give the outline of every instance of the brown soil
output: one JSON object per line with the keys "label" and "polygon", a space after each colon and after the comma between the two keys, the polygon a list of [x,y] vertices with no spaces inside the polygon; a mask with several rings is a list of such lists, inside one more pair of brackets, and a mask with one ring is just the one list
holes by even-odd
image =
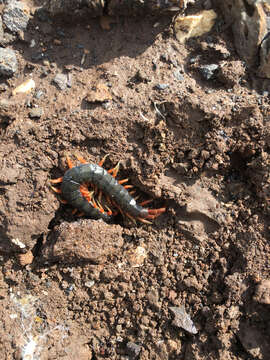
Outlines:
{"label": "brown soil", "polygon": [[[25,41],[16,41],[12,46],[19,58],[19,76],[1,82],[1,98],[8,101],[0,107],[1,117],[0,234],[1,238],[0,309],[2,325],[0,329],[0,359],[133,359],[140,350],[138,359],[267,359],[269,352],[269,261],[270,135],[269,98],[250,89],[250,74],[234,51],[229,30],[222,29],[222,21],[210,33],[181,45],[175,39],[171,26],[171,18],[147,17],[143,19],[118,18],[108,31],[102,30],[98,20],[74,25],[66,25],[60,21],[42,22],[33,16]],[[111,154],[104,165],[107,169],[121,160],[120,178],[128,177],[143,199],[154,198],[153,207],[167,206],[167,211],[150,225],[140,224],[135,225],[118,215],[112,225],[73,216],[69,206],[61,205],[49,186],[49,179],[61,176],[65,169],[65,153],[72,155],[79,154],[91,162],[98,162],[106,153]],[[169,307],[184,306],[199,332],[193,335],[175,326]],[[17,85],[32,77],[37,85],[34,93],[11,96],[12,91]],[[22,266],[32,261],[19,254],[11,239],[19,239],[34,256],[33,264]],[[201,76],[201,65],[219,64],[219,69],[213,78],[206,80]],[[67,74],[72,86],[61,91],[53,81],[57,73]],[[44,111],[39,118],[28,116],[36,106]],[[34,61],[33,56],[45,53],[46,60]],[[36,47],[30,47],[28,41],[35,39]],[[158,89],[158,84],[170,85],[163,90]],[[176,79],[175,71],[183,77]],[[26,358],[33,351],[36,356]]]}

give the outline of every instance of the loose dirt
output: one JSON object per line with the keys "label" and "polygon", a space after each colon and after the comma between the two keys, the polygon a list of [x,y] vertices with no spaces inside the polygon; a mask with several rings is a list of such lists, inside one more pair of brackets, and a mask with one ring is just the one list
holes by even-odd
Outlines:
{"label": "loose dirt", "polygon": [[[172,30],[172,18],[147,16],[141,19],[117,18],[108,30],[102,30],[98,20],[68,25],[59,20],[43,22],[33,16],[24,41],[20,39],[11,45],[18,55],[19,71],[15,77],[1,81],[0,130],[1,143],[0,206],[1,265],[0,280],[0,359],[242,359],[267,359],[270,350],[269,327],[269,263],[270,133],[269,96],[257,93],[250,86],[250,74],[233,49],[230,30],[223,28],[221,19],[209,34],[190,40],[184,45],[177,43]],[[104,165],[108,169],[121,160],[119,179],[128,177],[143,199],[154,198],[153,207],[167,206],[167,210],[150,225],[134,224],[119,214],[112,225],[72,215],[70,206],[61,204],[49,186],[49,179],[61,176],[66,169],[65,154],[79,154],[89,161],[97,163],[106,153],[110,155]],[[169,307],[185,307],[198,332],[194,335],[176,326]],[[36,82],[36,90],[29,94],[11,95],[14,88],[30,77]],[[32,264],[19,253],[16,241],[22,242],[34,255]],[[201,70],[206,64],[217,64],[218,68],[208,81]]]}

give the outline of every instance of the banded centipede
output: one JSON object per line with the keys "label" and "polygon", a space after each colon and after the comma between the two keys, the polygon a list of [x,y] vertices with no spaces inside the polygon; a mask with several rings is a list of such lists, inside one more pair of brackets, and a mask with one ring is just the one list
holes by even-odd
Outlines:
{"label": "banded centipede", "polygon": [[[107,222],[112,222],[114,216],[119,211],[128,217],[133,220],[138,220],[142,222],[151,223],[145,219],[154,219],[167,210],[165,207],[157,209],[150,209],[142,207],[153,200],[147,200],[137,204],[136,199],[132,197],[128,189],[132,188],[132,185],[124,185],[129,179],[115,180],[119,169],[119,164],[114,168],[107,171],[102,166],[106,158],[106,155],[98,164],[88,163],[81,157],[77,155],[77,159],[82,163],[75,167],[69,157],[67,157],[67,163],[69,168],[62,177],[50,181],[54,184],[62,183],[60,188],[51,187],[53,190],[61,195],[63,199],[62,202],[72,206],[83,215],[95,219],[102,219]],[[106,199],[106,204],[102,206],[102,196],[104,195]],[[114,213],[110,208],[113,207],[117,209]],[[99,199],[94,199],[96,195]]]}

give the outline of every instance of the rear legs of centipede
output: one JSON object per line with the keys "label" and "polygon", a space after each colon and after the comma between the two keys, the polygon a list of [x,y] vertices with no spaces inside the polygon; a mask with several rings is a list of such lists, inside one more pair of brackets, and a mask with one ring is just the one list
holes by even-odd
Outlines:
{"label": "rear legs of centipede", "polygon": [[[148,213],[147,218],[138,217],[136,219],[129,214],[124,212],[107,194],[103,194],[101,190],[96,186],[90,183],[82,183],[80,186],[80,191],[82,195],[94,208],[98,209],[101,213],[105,213],[110,216],[115,216],[120,212],[124,218],[125,215],[135,223],[137,219],[138,220],[144,223],[150,224],[152,223],[146,219],[154,219],[166,211],[166,208],[152,209],[147,209]],[[126,183],[130,180],[126,178],[118,181],[124,188],[128,190],[133,188],[133,186]],[[107,171],[112,176],[116,179],[119,169],[119,162],[115,167]],[[63,177],[58,177],[60,178],[50,180],[51,184],[61,184],[63,180]],[[67,164],[70,170],[74,166],[70,158],[67,155]],[[61,195],[61,189],[60,189],[51,185],[51,189],[58,194]],[[86,160],[80,156],[76,155],[76,158],[83,164],[87,164]],[[97,164],[102,167],[108,155],[108,154],[103,157],[103,159]],[[152,200],[146,200],[138,204],[144,206],[152,202]],[[67,204],[67,200],[60,199],[61,203]],[[133,189],[129,194],[134,195],[135,191]],[[74,214],[78,211],[75,209],[71,212]],[[79,213],[78,216],[83,216],[83,213]],[[136,200],[140,197],[138,196],[134,199]]]}

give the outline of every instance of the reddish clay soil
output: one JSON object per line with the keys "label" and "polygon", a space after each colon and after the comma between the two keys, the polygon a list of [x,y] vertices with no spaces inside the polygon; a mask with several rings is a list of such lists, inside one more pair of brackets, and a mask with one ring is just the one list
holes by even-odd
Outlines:
{"label": "reddish clay soil", "polygon": [[[19,67],[18,75],[0,83],[1,98],[0,149],[1,172],[0,177],[1,261],[0,284],[0,359],[7,359],[224,359],[267,359],[270,349],[269,326],[270,322],[269,257],[269,200],[270,132],[269,97],[258,93],[251,88],[251,75],[234,51],[230,31],[222,27],[222,20],[210,33],[181,45],[174,37],[171,18],[147,16],[143,19],[118,18],[108,31],[102,30],[98,20],[69,25],[59,21],[43,22],[33,17],[24,41],[19,40],[11,45],[18,55]],[[152,207],[166,206],[168,210],[149,225],[139,223],[135,224],[118,214],[112,224],[73,215],[70,206],[60,204],[59,199],[50,189],[49,179],[61,176],[66,169],[65,154],[70,155],[77,164],[73,154],[82,155],[87,161],[97,163],[105,154],[109,154],[104,166],[108,169],[121,161],[118,179],[128,177],[143,199],[154,199]],[[191,334],[173,323],[173,315],[169,308],[183,305],[198,330],[197,334]],[[31,94],[11,95],[13,89],[28,78],[35,80],[36,88]],[[218,64],[218,70],[208,81],[202,76],[201,67],[207,64]],[[67,85],[62,91],[53,80],[58,73],[66,74]],[[11,239],[17,239],[25,245],[26,255],[20,254]],[[35,47],[28,46],[33,38]]]}

